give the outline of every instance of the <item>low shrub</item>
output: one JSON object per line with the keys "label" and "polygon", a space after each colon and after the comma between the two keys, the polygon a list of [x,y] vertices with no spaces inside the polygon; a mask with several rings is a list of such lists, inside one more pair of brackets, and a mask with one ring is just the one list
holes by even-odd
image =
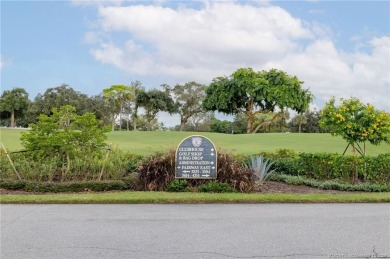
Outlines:
{"label": "low shrub", "polygon": [[273,170],[278,173],[280,173],[297,176],[303,173],[303,170],[298,159],[299,158],[293,157],[295,158],[270,158],[270,160],[273,164],[271,168]]}
{"label": "low shrub", "polygon": [[132,190],[140,190],[142,189],[140,185],[139,178],[139,177],[138,173],[134,172],[122,178],[122,180],[125,184],[127,189]]}
{"label": "low shrub", "polygon": [[230,186],[226,183],[222,183],[217,181],[211,181],[209,182],[201,185],[197,187],[198,192],[203,192],[222,193],[228,193],[237,192],[237,190]]}
{"label": "low shrub", "polygon": [[238,162],[247,164],[250,159],[251,156],[262,156],[267,159],[269,159],[273,161],[275,161],[279,159],[290,159],[295,158],[299,155],[293,150],[287,149],[278,149],[274,152],[260,152],[252,155],[244,154],[234,154],[233,156],[234,160]]}
{"label": "low shrub", "polygon": [[187,191],[188,184],[187,180],[183,179],[179,180],[180,179],[175,179],[168,185],[167,190],[167,191],[172,192],[183,192]]}
{"label": "low shrub", "polygon": [[267,152],[263,153],[264,156],[268,158],[293,158],[297,156],[297,154],[294,150],[288,149],[278,149],[274,152]]}
{"label": "low shrub", "polygon": [[388,154],[381,154],[375,157],[365,157],[365,160],[364,169],[361,173],[366,181],[374,183],[390,183],[390,153],[386,153]]}
{"label": "low shrub", "polygon": [[300,166],[306,177],[317,179],[325,180],[334,179],[333,167],[333,163],[335,162],[339,155],[335,154],[321,153],[312,154],[314,153],[300,153],[299,158],[297,162]]}
{"label": "low shrub", "polygon": [[98,181],[75,182],[66,182],[62,183],[48,182],[41,182],[19,181],[10,181],[2,180],[0,183],[0,188],[12,190],[19,190],[31,192],[51,192],[55,193],[62,192],[71,192],[94,191],[99,191],[126,190],[127,188],[126,184],[122,181],[104,181],[96,182]]}

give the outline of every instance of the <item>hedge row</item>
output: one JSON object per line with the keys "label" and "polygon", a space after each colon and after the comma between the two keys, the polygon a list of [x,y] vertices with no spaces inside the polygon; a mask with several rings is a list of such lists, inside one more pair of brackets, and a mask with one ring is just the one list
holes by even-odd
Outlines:
{"label": "hedge row", "polygon": [[[292,152],[277,152],[275,153],[267,153],[263,155],[273,162],[272,169],[281,174],[300,176],[304,176],[308,178],[324,181],[329,180],[339,180],[351,183],[366,182],[382,184],[389,183],[390,181],[390,153],[382,154],[375,156],[368,156],[364,157],[358,156],[345,156],[337,154],[321,153],[303,153],[295,154]],[[249,156],[240,156],[236,158],[244,162],[249,160]]]}
{"label": "hedge row", "polygon": [[318,181],[313,179],[309,179],[301,176],[297,176],[278,174],[271,174],[268,179],[270,180],[284,182],[288,184],[295,185],[304,185],[321,189],[328,190],[350,191],[373,192],[390,192],[390,184],[374,184],[370,183],[350,184],[346,183],[338,182],[334,180],[322,181]]}
{"label": "hedge row", "polygon": [[120,190],[126,190],[130,187],[123,181],[103,181],[99,182],[95,181],[81,182],[67,182],[63,183],[57,182],[40,182],[18,181],[14,181],[0,180],[0,188],[11,190],[18,190],[30,192],[51,192],[55,193],[62,192],[73,192],[94,191],[99,192],[103,191]]}

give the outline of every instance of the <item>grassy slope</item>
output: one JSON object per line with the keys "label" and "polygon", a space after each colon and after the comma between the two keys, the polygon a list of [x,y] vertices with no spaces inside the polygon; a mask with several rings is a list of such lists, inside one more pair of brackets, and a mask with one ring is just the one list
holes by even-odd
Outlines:
{"label": "grassy slope", "polygon": [[[135,132],[118,131],[108,133],[108,142],[113,144],[113,146],[137,154],[149,154],[158,151],[163,151],[172,148],[176,148],[183,139],[188,136],[199,134],[208,138],[215,144],[217,148],[233,152],[234,153],[251,154],[263,151],[274,151],[281,148],[294,150],[297,152],[319,152],[342,153],[346,147],[346,143],[341,137],[333,137],[329,134],[314,134],[280,133],[231,135],[227,134],[211,133],[175,132]],[[6,129],[2,128],[0,131],[0,141],[10,150],[18,150],[22,149],[19,138],[20,132],[25,130],[15,129]],[[390,145],[382,143],[380,146],[367,145],[367,151],[368,155],[376,155],[382,153],[390,152]]]}
{"label": "grassy slope", "polygon": [[46,203],[50,204],[55,203],[83,204],[92,203],[98,204],[113,203],[125,203],[129,204],[144,203],[276,203],[324,203],[343,202],[347,203],[376,202],[390,202],[390,193],[365,193],[325,194],[255,194],[225,193],[221,194],[217,193],[178,193],[156,192],[116,192],[112,193],[75,194],[59,194],[37,195],[0,195],[0,203],[24,203],[39,204]]}

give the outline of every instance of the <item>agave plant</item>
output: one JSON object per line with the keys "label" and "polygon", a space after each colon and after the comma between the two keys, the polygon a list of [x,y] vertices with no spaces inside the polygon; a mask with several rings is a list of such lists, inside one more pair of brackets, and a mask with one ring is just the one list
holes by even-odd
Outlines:
{"label": "agave plant", "polygon": [[270,167],[272,166],[273,162],[271,162],[268,160],[264,159],[264,157],[263,156],[259,156],[255,157],[251,156],[250,158],[250,162],[249,166],[254,172],[255,179],[259,182],[263,182],[267,176],[271,173],[275,171],[276,170],[271,170],[270,172]]}

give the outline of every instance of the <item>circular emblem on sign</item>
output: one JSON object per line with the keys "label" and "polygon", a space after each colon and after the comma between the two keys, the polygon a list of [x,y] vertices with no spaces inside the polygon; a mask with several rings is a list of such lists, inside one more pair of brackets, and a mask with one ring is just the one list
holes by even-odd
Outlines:
{"label": "circular emblem on sign", "polygon": [[192,137],[192,145],[195,147],[200,147],[202,143],[202,138],[200,137]]}

